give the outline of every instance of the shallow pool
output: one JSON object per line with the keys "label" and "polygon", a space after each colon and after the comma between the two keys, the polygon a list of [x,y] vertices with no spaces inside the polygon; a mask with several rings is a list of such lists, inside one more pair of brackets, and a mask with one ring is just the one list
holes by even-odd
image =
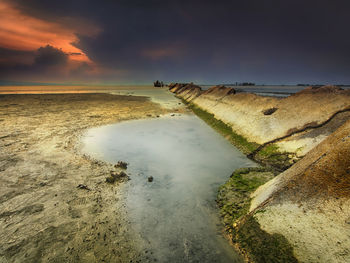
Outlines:
{"label": "shallow pool", "polygon": [[[229,245],[222,235],[223,226],[220,221],[215,202],[218,187],[228,179],[233,170],[240,167],[255,166],[253,162],[248,159],[221,136],[214,131],[202,121],[192,114],[185,116],[167,116],[157,119],[129,121],[92,129],[87,132],[83,139],[84,144],[83,151],[99,159],[114,163],[120,160],[127,161],[129,165],[127,170],[131,177],[126,195],[129,214],[134,231],[138,234],[143,252],[150,261],[167,262],[243,262]],[[153,182],[148,182],[149,175],[154,178]]]}

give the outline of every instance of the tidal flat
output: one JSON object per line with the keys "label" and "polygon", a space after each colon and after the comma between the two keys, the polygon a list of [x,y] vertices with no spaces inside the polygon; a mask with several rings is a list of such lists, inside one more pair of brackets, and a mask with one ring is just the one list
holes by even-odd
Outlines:
{"label": "tidal flat", "polygon": [[[169,109],[162,108],[159,104],[153,103],[147,97],[100,94],[76,94],[0,95],[0,102],[0,150],[0,262],[125,262],[141,260],[142,256],[138,254],[130,229],[130,223],[127,219],[124,199],[120,192],[123,184],[110,185],[105,182],[106,176],[116,169],[112,164],[92,159],[80,153],[79,139],[82,133],[89,128],[131,119],[154,118],[158,115],[169,113]],[[177,112],[186,111],[180,107]]]}

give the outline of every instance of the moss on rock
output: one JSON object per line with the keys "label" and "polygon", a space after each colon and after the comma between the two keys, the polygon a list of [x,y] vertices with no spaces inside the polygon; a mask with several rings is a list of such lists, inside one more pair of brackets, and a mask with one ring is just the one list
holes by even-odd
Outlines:
{"label": "moss on rock", "polygon": [[262,164],[268,166],[270,166],[280,171],[286,170],[288,168],[294,163],[290,156],[295,154],[284,152],[280,152],[278,146],[274,144],[270,144],[260,149],[258,148],[262,146],[257,143],[248,141],[244,136],[240,135],[233,131],[231,127],[222,121],[215,118],[214,114],[212,114],[191,103],[189,103],[182,99],[183,103],[187,104],[192,111],[214,129],[222,135],[227,139],[241,151],[249,157]]}
{"label": "moss on rock", "polygon": [[250,261],[258,263],[293,263],[298,262],[293,253],[293,249],[291,245],[288,241],[283,235],[279,234],[270,234],[265,231],[261,229],[260,225],[254,217],[249,215],[246,218],[242,224],[236,228],[235,232],[232,236],[232,241],[238,243],[241,249],[245,251]]}
{"label": "moss on rock", "polygon": [[233,223],[241,217],[245,215],[249,211],[250,201],[250,194],[261,185],[274,177],[274,174],[271,169],[262,167],[252,167],[250,168],[243,168],[235,170],[228,181],[223,185],[219,189],[217,200],[218,205],[220,208],[220,212],[226,226],[229,231]]}
{"label": "moss on rock", "polygon": [[[233,242],[237,245],[250,261],[255,262],[297,262],[293,254],[293,249],[286,239],[282,235],[274,234],[272,235],[261,229],[259,224],[255,219],[253,214],[248,214],[250,205],[250,194],[263,184],[275,176],[274,171],[269,168],[263,167],[253,167],[249,168],[243,168],[235,170],[228,181],[219,189],[217,200],[221,215],[225,224],[226,230]],[[254,213],[261,213],[265,210],[259,210]]]}
{"label": "moss on rock", "polygon": [[265,165],[274,167],[275,168],[280,171],[283,171],[287,169],[294,164],[295,157],[295,153],[283,152],[281,152],[276,144],[268,144],[255,154],[254,159],[256,160],[260,163]]}
{"label": "moss on rock", "polygon": [[249,142],[246,138],[234,132],[231,127],[220,120],[216,119],[214,115],[192,104],[188,104],[189,106],[195,114],[203,120],[213,128],[225,137],[233,144],[245,154],[249,154],[256,150],[259,145],[259,144],[253,142]]}

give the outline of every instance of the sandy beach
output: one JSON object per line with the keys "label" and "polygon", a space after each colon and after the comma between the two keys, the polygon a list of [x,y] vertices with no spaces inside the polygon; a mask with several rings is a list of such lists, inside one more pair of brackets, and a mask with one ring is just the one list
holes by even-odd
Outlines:
{"label": "sandy beach", "polygon": [[[0,160],[0,262],[136,262],[144,257],[137,249],[137,240],[133,239],[123,202],[123,198],[120,193],[123,185],[119,182],[111,186],[105,182],[107,176],[116,169],[110,164],[91,159],[79,152],[79,138],[87,128],[131,119],[152,118],[171,111],[151,102],[148,97],[134,96],[119,96],[99,93],[95,94],[0,95],[1,146]],[[79,185],[87,186],[82,190]]]}

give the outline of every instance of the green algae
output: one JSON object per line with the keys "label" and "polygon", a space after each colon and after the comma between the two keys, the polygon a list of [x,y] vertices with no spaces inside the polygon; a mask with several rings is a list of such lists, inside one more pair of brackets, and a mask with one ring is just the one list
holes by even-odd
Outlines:
{"label": "green algae", "polygon": [[271,179],[275,176],[272,170],[268,168],[260,167],[252,167],[250,168],[242,168],[235,170],[228,181],[223,185],[219,188],[217,200],[218,205],[220,209],[220,213],[223,218],[224,222],[226,226],[231,227],[237,219],[238,220],[249,212],[250,202],[250,194],[261,185]]}
{"label": "green algae", "polygon": [[274,233],[275,234],[270,234],[265,231],[261,229],[260,225],[254,217],[255,216],[247,216],[246,220],[238,227],[233,236],[233,242],[239,243],[240,248],[244,250],[248,255],[251,261],[258,263],[294,263],[298,262],[293,253],[293,249],[291,245],[288,241],[283,235]]}
{"label": "green algae", "polygon": [[260,149],[261,145],[257,143],[248,141],[245,137],[233,131],[231,127],[222,121],[215,118],[215,115],[208,112],[193,104],[194,103],[189,103],[182,99],[183,103],[188,105],[188,106],[195,114],[209,125],[218,132],[230,141],[236,147],[250,158],[254,159],[256,161],[265,166],[273,167],[279,171],[283,171],[290,167],[293,163],[289,157],[292,153],[281,152],[276,144],[269,144],[265,146]]}
{"label": "green algae", "polygon": [[218,194],[217,201],[225,226],[227,232],[231,238],[233,243],[236,243],[252,262],[298,262],[294,256],[292,247],[284,236],[279,234],[270,234],[263,230],[253,215],[258,213],[265,213],[264,209],[257,210],[252,214],[249,213],[250,201],[251,201],[250,194],[256,190],[261,185],[272,179],[275,175],[273,170],[265,167],[255,167],[251,168],[243,168],[235,170],[230,178],[224,185],[220,187]]}
{"label": "green algae", "polygon": [[209,113],[202,109],[192,103],[188,103],[183,100],[194,113],[227,139],[247,156],[252,155],[254,159],[265,167],[242,168],[235,170],[228,181],[219,188],[217,199],[218,206],[225,225],[226,231],[231,238],[233,243],[237,244],[251,262],[262,263],[298,262],[293,253],[293,248],[286,238],[280,234],[269,234],[261,228],[259,222],[255,219],[254,215],[260,213],[264,213],[265,209],[257,209],[253,214],[249,213],[250,204],[251,200],[250,196],[257,188],[273,178],[277,173],[290,167],[293,163],[289,157],[290,153],[280,152],[277,144],[269,144],[259,149],[260,145],[254,142],[250,142],[244,137],[234,132],[230,126],[220,120],[216,119],[214,114]]}
{"label": "green algae", "polygon": [[253,142],[249,142],[246,138],[238,134],[232,130],[232,128],[220,120],[216,119],[214,115],[192,104],[188,104],[191,110],[199,117],[209,125],[225,137],[234,145],[243,152],[243,153],[248,155],[258,148],[259,144]]}

